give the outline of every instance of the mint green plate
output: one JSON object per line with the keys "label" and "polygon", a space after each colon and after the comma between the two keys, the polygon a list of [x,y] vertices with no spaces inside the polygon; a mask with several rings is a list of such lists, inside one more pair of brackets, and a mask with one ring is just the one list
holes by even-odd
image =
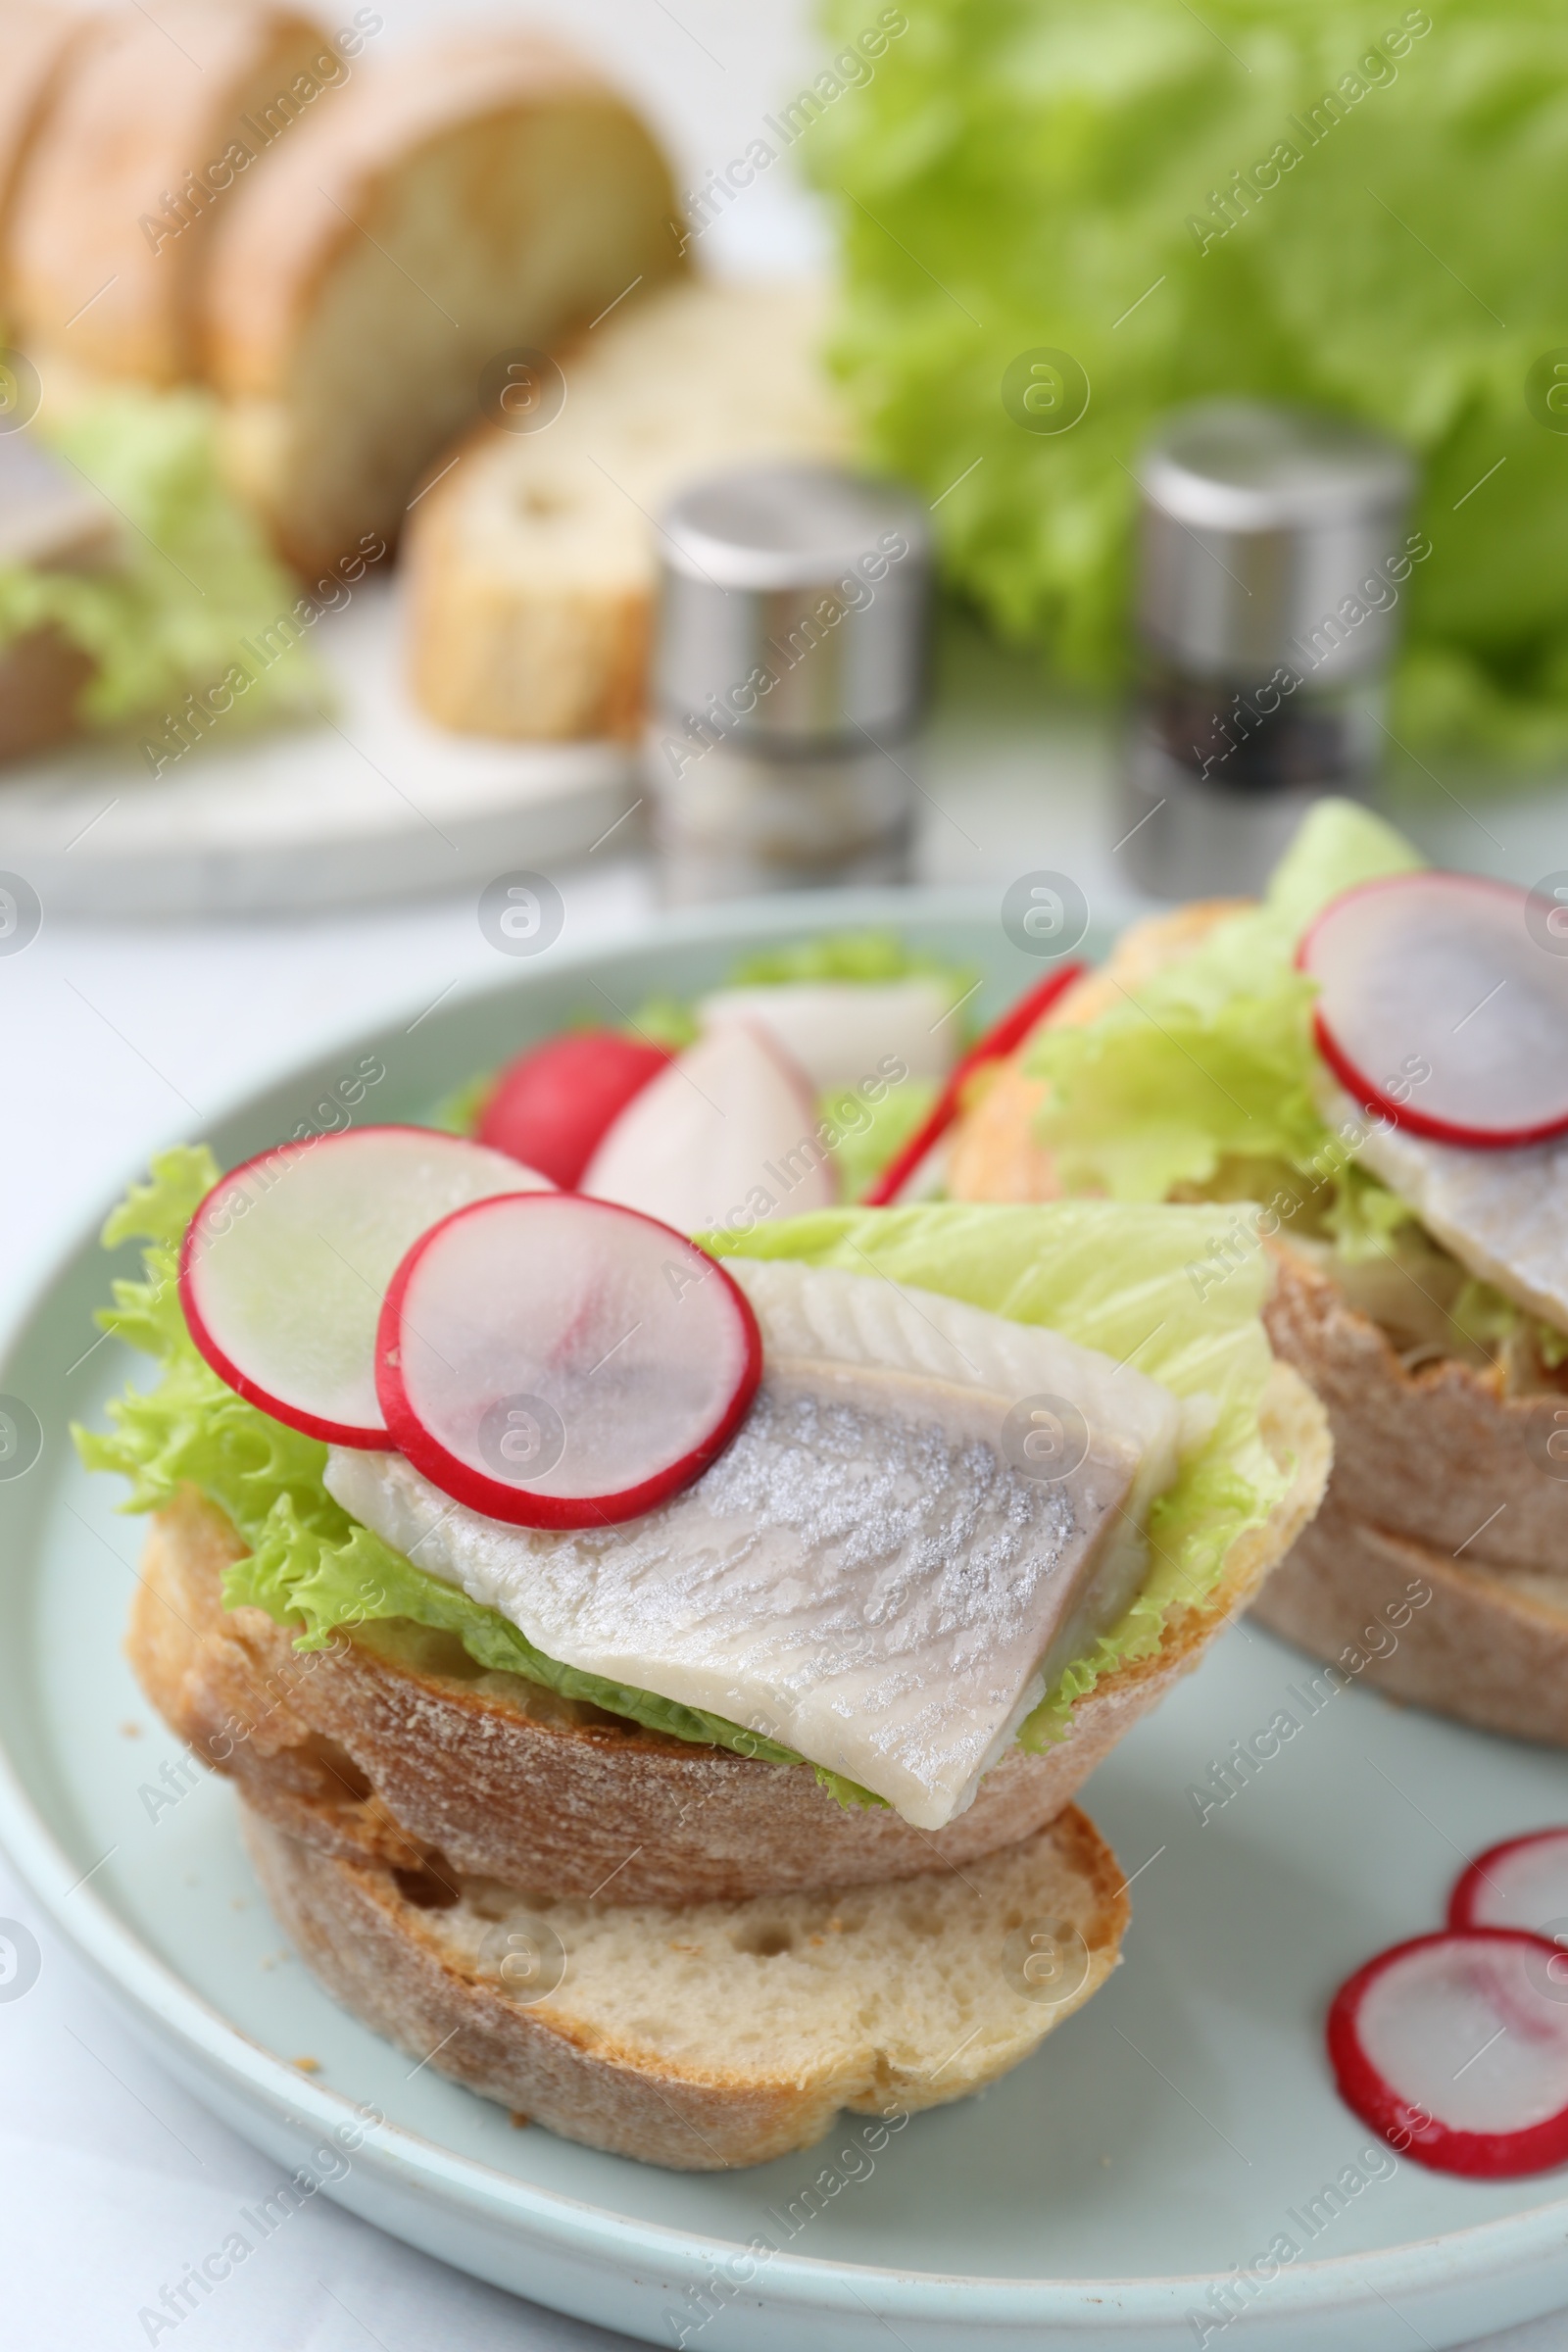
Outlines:
{"label": "mint green plate", "polygon": [[[359,2104],[385,2115],[353,2153],[317,2166],[342,2204],[435,2255],[544,2303],[658,2342],[732,2352],[871,2352],[871,2347],[1123,2346],[1137,2352],[1258,2342],[1281,2352],[1397,2352],[1447,2345],[1568,2303],[1568,2208],[1561,2176],[1493,2185],[1438,2177],[1376,2148],[1331,2088],[1321,2020],[1337,1983],[1377,1948],[1436,1925],[1462,1860],[1496,1838],[1568,1818],[1566,1762],[1345,1689],[1232,1802],[1202,1822],[1190,1792],[1232,1742],[1264,1727],[1312,1670],[1260,1631],[1240,1627],[1094,1778],[1088,1802],[1135,1884],[1125,1966],[1092,2005],[984,2097],[916,2119],[872,2159],[845,2129],[808,2153],[717,2178],[662,2173],[567,2144],[443,2082],[343,2016],[285,1952],[250,1878],[224,1784],[202,1778],[172,1805],[147,1795],[178,1749],[142,1702],[120,1651],[140,1529],[116,1514],[116,1482],[82,1475],[66,1438],[71,1418],[94,1419],[128,1368],[117,1343],[92,1344],[110,1267],[86,1234],[44,1280],[0,1362],[0,1390],[24,1398],[44,1426],[43,1455],[26,1475],[0,1484],[0,1838],[49,1916],[183,2084],[278,2161],[306,2164]],[[624,949],[520,961],[510,984],[344,1049],[236,1107],[211,1138],[229,1162],[294,1129],[367,1052],[387,1065],[366,1107],[375,1119],[419,1117],[453,1085],[573,1016],[713,983],[741,951],[813,930],[881,922],[986,976],[974,1012],[987,1018],[1045,970],[1003,938],[994,896],[885,894],[760,904],[663,922]],[[1233,2277],[1275,2245],[1276,2276],[1244,2288]]]}

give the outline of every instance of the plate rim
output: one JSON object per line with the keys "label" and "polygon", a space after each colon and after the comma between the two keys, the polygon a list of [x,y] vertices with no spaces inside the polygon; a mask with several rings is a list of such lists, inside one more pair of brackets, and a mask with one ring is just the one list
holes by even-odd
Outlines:
{"label": "plate rim", "polygon": [[[241,2106],[292,2129],[330,2131],[356,2110],[345,2094],[313,2082],[204,1998],[91,1888],[28,1793],[12,1752],[10,1727],[0,1720],[0,1846],[50,1924],[107,1996],[154,2043],[171,2038]],[[779,2313],[847,2312],[846,2282],[874,2285],[881,2312],[930,2323],[1035,2328],[1110,2317],[1120,2326],[1170,2322],[1235,2271],[1072,2278],[916,2271],[779,2251],[765,2262],[766,2301]],[[366,2177],[487,2222],[511,2226],[568,2255],[595,2257],[628,2279],[640,2263],[662,2273],[693,2271],[746,2251],[745,2241],[641,2219],[504,2172],[386,2120],[367,2127],[355,2161]],[[999,907],[996,889],[966,885],[782,895],[645,917],[625,941],[585,940],[528,970],[464,990],[444,1011],[458,1018],[485,1001],[526,991],[530,979],[666,947],[756,943],[760,933],[973,920]],[[1538,2206],[1389,2246],[1294,2264],[1270,2280],[1270,2309],[1283,2322],[1343,2313],[1350,2303],[1446,2286],[1475,2290],[1498,2273],[1517,2274],[1562,2250],[1568,2191]],[[0,1379],[72,1272],[97,1249],[102,1212],[62,1223],[33,1279],[0,1311]],[[215,1130],[290,1078],[382,1037],[402,1008],[394,1004],[373,1027],[360,1021],[305,1055],[272,1059],[220,1102],[204,1123]],[[340,2204],[343,2181],[320,2184]],[[1434,2258],[1443,2259],[1447,2278],[1434,2281]]]}

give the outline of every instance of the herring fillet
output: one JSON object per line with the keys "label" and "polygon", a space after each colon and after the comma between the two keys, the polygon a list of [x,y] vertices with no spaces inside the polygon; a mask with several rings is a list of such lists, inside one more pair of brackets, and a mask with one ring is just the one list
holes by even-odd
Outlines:
{"label": "herring fillet", "polygon": [[[1127,1607],[1147,1569],[1140,1528],[1150,1498],[1175,1476],[1182,1410],[1160,1384],[1056,1336],[880,1280],[783,1261],[730,1260],[762,1324],[766,1373],[750,1416],[731,1446],[696,1484],[659,1509],[615,1528],[559,1533],[512,1527],[454,1504],[398,1455],[334,1450],[325,1483],[342,1505],[396,1548],[502,1613],[551,1657],[739,1722],[881,1794],[916,1827],[938,1829],[961,1811],[1051,1681]],[[1051,1485],[1021,1474],[1001,1451],[1002,1423],[1018,1398],[1044,1392],[1077,1400],[1093,1433],[1088,1456],[1071,1476]]]}
{"label": "herring fillet", "polygon": [[1474,1275],[1560,1330],[1568,1331],[1568,1137],[1507,1150],[1448,1145],[1395,1127],[1382,1132],[1360,1113],[1349,1096],[1325,1087],[1319,1101],[1329,1124],[1342,1134],[1351,1125],[1365,1132],[1358,1151],[1371,1170],[1416,1212],[1427,1229]]}

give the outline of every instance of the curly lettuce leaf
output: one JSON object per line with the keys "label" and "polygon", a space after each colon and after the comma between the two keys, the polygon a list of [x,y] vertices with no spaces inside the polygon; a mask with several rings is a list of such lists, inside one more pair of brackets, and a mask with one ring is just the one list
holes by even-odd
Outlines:
{"label": "curly lettuce leaf", "polygon": [[[1195,397],[1244,394],[1338,411],[1399,434],[1418,454],[1424,482],[1415,521],[1432,548],[1399,594],[1407,628],[1392,724],[1407,744],[1465,744],[1504,760],[1544,760],[1568,749],[1568,541],[1558,524],[1568,449],[1544,402],[1564,337],[1561,261],[1531,225],[1568,218],[1568,18],[1554,0],[1446,0],[1443,8],[1337,0],[904,0],[906,28],[806,134],[800,153],[838,214],[847,298],[836,350],[872,457],[934,498],[947,576],[1013,639],[1040,647],[1068,677],[1104,684],[1126,674],[1137,451],[1161,414]],[[1045,346],[1068,353],[1089,381],[1088,411],[1068,430],[1027,431],[1002,402],[1005,370]],[[827,24],[846,45],[865,29],[863,0],[827,0]]]}
{"label": "curly lettuce leaf", "polygon": [[[1348,887],[1423,863],[1399,834],[1355,804],[1328,798],[1308,814],[1260,902],[1224,920],[1189,955],[1140,984],[1135,993],[1088,1026],[1038,1031],[1027,1065],[1053,1087],[1039,1124],[1068,1190],[1127,1200],[1158,1200],[1178,1187],[1209,1187],[1227,1160],[1273,1163],[1313,1176],[1330,1135],[1313,1097],[1318,1065],[1311,1037],[1312,985],[1293,965],[1300,936],[1316,911]],[[1373,1179],[1358,1175],[1355,1190],[1344,1192],[1346,1224],[1364,1215]]]}
{"label": "curly lettuce leaf", "polygon": [[1275,1462],[1263,1440],[1257,1415],[1273,1359],[1259,1319],[1270,1277],[1259,1250],[1219,1285],[1195,1284],[1192,1268],[1232,1232],[1233,1213],[1219,1204],[1122,1206],[1079,1200],[1034,1206],[939,1204],[892,1210],[841,1209],[704,1239],[713,1254],[798,1258],[933,1291],[1022,1322],[1044,1325],[1137,1367],[1184,1397],[1211,1397],[1217,1414],[1209,1437],[1185,1457],[1177,1482],[1154,1505],[1150,1519],[1151,1575],[1121,1621],[1069,1668],[1024,1724],[1019,1742],[1035,1750],[1063,1736],[1072,1704],[1115,1666],[1153,1654],[1172,1609],[1200,1605],[1214,1592],[1229,1547],[1246,1530],[1263,1524],[1293,1473]]}
{"label": "curly lettuce leaf", "polygon": [[94,396],[50,422],[47,437],[56,452],[118,510],[125,523],[122,561],[100,571],[0,566],[0,646],[50,623],[93,659],[95,669],[79,700],[83,721],[103,729],[177,711],[184,693],[217,687],[235,663],[255,674],[219,722],[224,731],[316,710],[326,688],[309,645],[296,641],[268,664],[245,659],[241,644],[295,612],[301,589],[268,552],[257,524],[235,501],[220,474],[213,405],[198,394],[125,389]]}
{"label": "curly lettuce leaf", "polygon": [[[779,1762],[801,1762],[795,1752],[713,1715],[564,1665],[534,1648],[505,1618],[409,1561],[348,1516],[323,1488],[326,1445],[278,1423],[228,1389],[196,1351],[180,1312],[176,1278],[180,1240],[191,1213],[220,1173],[210,1151],[181,1147],[154,1159],[151,1182],[136,1186],[105,1224],[105,1246],[145,1238],[144,1279],[116,1281],[113,1306],[99,1317],[104,1327],[162,1361],[162,1377],[151,1391],[131,1390],[109,1405],[111,1432],[73,1431],[84,1465],[118,1472],[130,1482],[127,1511],[155,1511],[192,1487],[223,1510],[251,1550],[225,1574],[225,1604],[260,1606],[278,1623],[297,1626],[296,1647],[322,1648],[338,1629],[376,1620],[405,1619],[456,1635],[475,1660],[675,1737]],[[821,1775],[843,1801],[870,1801],[849,1782]]]}

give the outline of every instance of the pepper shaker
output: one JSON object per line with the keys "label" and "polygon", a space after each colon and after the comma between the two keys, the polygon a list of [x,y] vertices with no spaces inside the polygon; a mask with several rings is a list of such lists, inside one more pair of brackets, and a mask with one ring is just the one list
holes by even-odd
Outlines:
{"label": "pepper shaker", "polygon": [[659,518],[662,571],[645,765],[664,896],[677,904],[804,886],[906,880],[913,812],[913,741],[924,699],[930,580],[930,531],[925,508],[902,486],[820,464],[755,465],[689,485]]}
{"label": "pepper shaker", "polygon": [[1405,584],[1431,543],[1405,527],[1415,472],[1408,452],[1386,436],[1336,416],[1258,402],[1221,401],[1177,412],[1146,449],[1136,471],[1143,497],[1137,622],[1141,670],[1124,770],[1118,845],[1133,880],[1150,894],[1174,899],[1257,892],[1313,799],[1328,791],[1355,796],[1368,788],[1382,757],[1384,683],[1396,639]]}

